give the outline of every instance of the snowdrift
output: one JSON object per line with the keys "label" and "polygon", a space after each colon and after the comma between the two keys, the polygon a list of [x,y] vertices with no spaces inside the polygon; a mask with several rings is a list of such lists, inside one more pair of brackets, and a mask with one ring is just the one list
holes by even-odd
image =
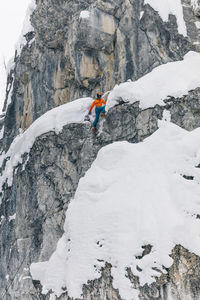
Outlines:
{"label": "snowdrift", "polygon": [[[200,256],[200,240],[199,221],[195,216],[200,213],[200,168],[196,168],[200,161],[200,129],[188,132],[169,122],[161,121],[159,130],[140,144],[131,144],[127,142],[116,142],[101,149],[91,168],[80,181],[74,199],[71,203],[66,214],[65,233],[57,245],[57,249],[48,262],[32,264],[31,271],[33,278],[41,281],[44,293],[52,289],[58,297],[63,292],[62,287],[67,287],[70,297],[81,298],[82,285],[93,279],[100,277],[100,271],[107,261],[112,264],[112,273],[114,287],[119,289],[120,296],[125,300],[137,299],[138,291],[134,290],[126,274],[127,267],[131,267],[133,274],[139,276],[141,285],[152,283],[160,273],[155,271],[155,267],[162,272],[172,264],[170,254],[175,245],[179,244]],[[151,253],[141,259],[137,258],[142,254],[144,245],[152,245]],[[143,271],[138,272],[138,267]]]}

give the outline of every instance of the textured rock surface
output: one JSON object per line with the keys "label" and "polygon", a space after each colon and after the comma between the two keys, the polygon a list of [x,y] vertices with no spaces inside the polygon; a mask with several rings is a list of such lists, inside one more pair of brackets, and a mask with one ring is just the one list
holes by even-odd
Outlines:
{"label": "textured rock surface", "polygon": [[[19,128],[26,129],[31,123],[45,112],[54,107],[73,100],[82,96],[89,96],[99,89],[108,91],[116,84],[130,79],[134,80],[151,71],[154,67],[167,62],[181,59],[188,50],[196,48],[189,39],[178,34],[175,16],[170,15],[169,22],[164,23],[158,14],[148,5],[144,5],[142,0],[133,1],[129,0],[106,1],[100,0],[69,1],[63,0],[56,1],[52,0],[37,1],[37,7],[31,18],[35,32],[26,35],[27,43],[20,56],[15,58],[15,68],[10,77],[8,87],[13,84],[11,103],[8,108],[5,123],[5,147],[8,147],[12,139],[17,133]],[[188,31],[194,33],[195,12],[187,4],[186,10],[189,22]],[[86,19],[80,18],[80,12],[86,9],[90,10],[90,17]]]}
{"label": "textured rock surface", "polygon": [[[141,111],[137,103],[131,105],[127,104],[120,104],[109,111],[105,119],[101,120],[102,133],[96,136],[91,132],[91,125],[89,121],[82,124],[67,124],[58,136],[52,131],[38,138],[28,156],[24,156],[25,165],[19,165],[15,171],[13,186],[9,189],[5,186],[0,212],[2,217],[0,246],[1,250],[0,271],[0,284],[2,292],[6,284],[10,282],[5,279],[6,274],[12,280],[17,269],[19,271],[9,292],[6,299],[10,299],[9,294],[15,299],[33,299],[40,290],[38,283],[33,284],[29,272],[29,266],[32,261],[42,261],[47,260],[55,249],[58,240],[63,232],[64,215],[70,200],[74,194],[79,180],[90,166],[100,148],[109,143],[119,140],[127,140],[131,142],[139,142],[157,130],[157,120],[162,117],[162,111],[166,108],[171,111],[172,120],[190,130],[196,128],[200,121],[200,115],[195,115],[192,111],[200,109],[200,88],[179,100],[177,106],[173,98],[167,101],[166,107],[156,107]],[[112,279],[110,275],[110,266],[103,271],[102,279],[94,281],[84,287],[84,299],[120,299],[118,293],[112,286]],[[170,275],[158,280],[158,283],[150,287],[141,288],[141,299],[168,299],[160,296],[161,292],[167,289],[174,289],[175,293],[179,293],[178,286],[174,285],[170,276],[181,276],[178,271],[175,275],[172,267]],[[9,218],[16,213],[16,219]],[[184,281],[190,282],[188,276]],[[188,294],[193,295],[191,291],[187,290]],[[199,299],[192,296],[188,299]],[[130,273],[131,281],[134,277]],[[189,114],[191,119],[187,122]],[[138,281],[134,279],[139,287]],[[151,296],[154,290],[155,295]],[[196,278],[192,271],[192,276]]]}
{"label": "textured rock surface", "polygon": [[[149,286],[140,287],[139,284],[138,278],[133,275],[130,270],[127,270],[127,273],[134,287],[139,289],[140,293],[139,298],[142,300],[149,299],[153,300],[164,299],[168,300],[173,299],[180,300],[196,300],[200,299],[200,289],[199,285],[200,267],[200,258],[195,255],[188,252],[187,250],[180,246],[176,246],[172,252],[172,258],[174,259],[174,263],[168,271],[167,275],[162,274],[157,280],[157,282],[152,284]],[[105,268],[102,272],[101,278],[88,283],[88,285],[83,287],[83,299],[86,300],[104,300],[108,299],[121,300],[121,298],[117,290],[113,288],[112,284],[111,267],[108,263]],[[58,299],[61,300],[70,300],[66,293]]]}
{"label": "textured rock surface", "polygon": [[190,0],[181,0],[183,5],[184,17],[186,24],[187,28],[187,32],[190,40],[192,42],[198,52],[200,49],[200,28],[199,24],[200,18],[199,20],[200,15],[199,13],[200,5],[200,1],[198,0],[197,0],[195,5],[192,6]]}
{"label": "textured rock surface", "polygon": [[[1,142],[1,147],[7,149],[20,128],[25,129],[36,119],[50,109],[84,95],[90,95],[98,89],[109,90],[115,84],[130,78],[134,80],[151,71],[154,67],[167,62],[181,59],[188,50],[196,48],[198,51],[199,31],[195,24],[199,18],[198,7],[192,9],[190,0],[182,0],[184,7],[184,16],[187,22],[188,38],[178,35],[176,18],[171,15],[168,22],[164,23],[156,12],[148,5],[143,6],[143,0],[110,1],[96,0],[79,1],[53,0],[37,0],[37,7],[32,17],[32,23],[36,32],[27,34],[27,43],[20,56],[15,58],[16,64],[8,79],[7,98],[12,84],[13,90],[10,104],[7,108],[6,116],[0,119],[0,129],[4,126],[4,138]],[[165,107],[158,106],[141,111],[137,102],[131,105],[121,103],[109,111],[105,120],[101,120],[100,125],[102,131],[97,137],[90,131],[91,123],[73,124],[65,126],[60,134],[49,132],[36,140],[29,154],[24,155],[23,164],[15,168],[13,185],[9,188],[4,184],[4,192],[1,196],[0,218],[0,299],[15,300],[49,299],[49,295],[42,297],[40,283],[32,281],[29,272],[30,262],[47,260],[55,249],[58,240],[62,235],[65,212],[74,194],[79,180],[89,168],[100,148],[114,141],[125,140],[136,143],[153,133],[158,127],[157,120],[162,117],[163,108],[171,111],[171,121],[190,131],[200,125],[200,89],[196,89],[180,99],[167,98]],[[140,287],[137,278],[127,269],[128,275],[134,286],[140,290],[140,299],[185,300],[200,299],[199,266],[199,258],[177,245],[172,254],[174,262],[167,275],[163,275],[151,286]],[[120,300],[120,294],[112,287],[111,266],[106,265],[101,278],[85,284],[83,291],[83,300]],[[90,19],[79,19],[80,11],[90,9]],[[65,300],[69,298],[64,294],[60,299]]]}

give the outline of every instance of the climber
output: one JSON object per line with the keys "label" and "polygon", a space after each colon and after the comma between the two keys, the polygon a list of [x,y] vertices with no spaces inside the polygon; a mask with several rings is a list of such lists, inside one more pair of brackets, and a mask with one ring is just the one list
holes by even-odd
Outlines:
{"label": "climber", "polygon": [[96,107],[95,110],[96,115],[95,119],[93,123],[93,131],[97,132],[98,131],[96,127],[99,120],[99,116],[104,117],[105,115],[105,105],[106,103],[104,99],[102,99],[102,94],[103,93],[99,92],[97,93],[97,97],[93,102],[91,106],[89,111],[89,115],[90,115],[92,110],[94,106]]}

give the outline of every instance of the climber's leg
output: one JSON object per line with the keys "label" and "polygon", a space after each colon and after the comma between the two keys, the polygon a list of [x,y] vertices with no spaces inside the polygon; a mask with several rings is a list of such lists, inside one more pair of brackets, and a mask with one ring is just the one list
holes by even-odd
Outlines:
{"label": "climber's leg", "polygon": [[95,111],[96,115],[95,119],[93,123],[93,127],[95,127],[95,129],[99,120],[99,116],[101,112],[101,107],[96,107]]}

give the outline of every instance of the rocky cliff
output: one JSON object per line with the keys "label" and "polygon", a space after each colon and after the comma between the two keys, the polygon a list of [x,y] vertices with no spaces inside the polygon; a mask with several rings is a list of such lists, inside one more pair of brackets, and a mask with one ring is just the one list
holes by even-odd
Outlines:
{"label": "rocky cliff", "polygon": [[[99,0],[75,1],[59,0],[37,0],[35,10],[30,18],[35,31],[26,34],[26,42],[20,54],[15,56],[15,65],[8,76],[7,91],[7,98],[5,102],[5,116],[0,120],[3,131],[1,165],[1,173],[3,177],[9,156],[3,155],[9,149],[14,138],[28,129],[35,120],[51,109],[80,97],[94,95],[98,89],[108,91],[121,82],[138,79],[159,65],[179,60],[190,50],[199,51],[199,7],[196,1],[182,0],[182,4],[187,31],[187,37],[179,33],[176,15],[170,14],[166,23],[149,4],[145,4],[143,0],[107,1]],[[122,102],[108,111],[105,121],[101,121],[102,132],[97,136],[92,135],[90,122],[66,124],[61,132],[49,131],[38,137],[28,153],[24,153],[22,158],[9,175],[13,178],[11,185],[8,180],[3,181],[0,210],[1,221],[0,250],[0,287],[1,299],[14,300],[50,299],[51,290],[47,295],[42,295],[40,282],[32,280],[29,267],[32,262],[48,260],[54,251],[58,241],[62,235],[66,209],[73,197],[80,179],[90,167],[100,149],[111,142],[124,140],[134,143],[139,143],[158,129],[158,120],[162,118],[164,109],[170,111],[172,122],[188,130],[192,130],[200,126],[200,89],[196,88],[181,98],[167,98],[164,105],[141,110],[138,102],[131,104]],[[200,299],[199,268],[199,257],[191,253],[178,244],[171,254],[174,264],[151,285],[140,286],[138,278],[128,269],[128,276],[134,287],[140,291],[140,299],[189,299]],[[107,263],[99,279],[84,284],[83,289],[83,300],[122,299],[118,291],[112,286],[111,265]],[[144,245],[143,257],[151,251],[151,245]],[[89,11],[89,18],[81,17],[81,11]],[[63,294],[59,299],[69,299],[64,286]]]}
{"label": "rocky cliff", "polygon": [[[168,22],[164,23],[159,15],[154,11],[150,5],[144,5],[143,1],[64,1],[37,1],[37,6],[31,17],[31,21],[35,31],[26,35],[27,44],[23,48],[20,56],[16,56],[14,69],[8,80],[8,88],[13,85],[12,101],[7,110],[5,121],[6,143],[7,148],[20,127],[24,130],[29,127],[32,122],[51,108],[81,97],[94,95],[96,90],[101,89],[108,91],[116,84],[130,79],[134,80],[151,71],[154,67],[167,62],[181,59],[188,50],[198,47],[193,40],[198,30],[195,24],[196,18],[190,4],[184,5],[185,14],[188,20],[188,30],[190,39],[178,34],[176,17],[171,14]],[[90,10],[90,18],[79,18],[82,10]]]}

